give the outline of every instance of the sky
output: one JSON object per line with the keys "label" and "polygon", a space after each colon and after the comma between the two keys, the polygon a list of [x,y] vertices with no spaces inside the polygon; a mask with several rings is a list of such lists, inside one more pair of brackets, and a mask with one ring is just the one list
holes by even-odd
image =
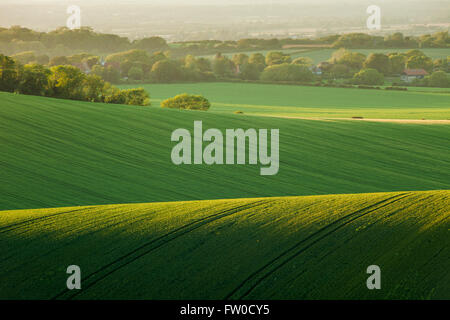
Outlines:
{"label": "sky", "polygon": [[[225,5],[248,4],[265,4],[274,3],[278,4],[283,3],[308,4],[319,4],[336,3],[336,0],[258,0],[1,0],[2,4],[27,4],[52,3],[56,4],[65,3],[96,4],[96,3],[120,4],[124,3],[135,4],[167,5],[172,4],[188,6],[189,5]],[[369,1],[361,0],[339,0],[340,3],[353,3],[355,4]],[[382,3],[388,0],[373,0],[370,2]],[[389,0],[389,2],[405,2],[409,0]]]}

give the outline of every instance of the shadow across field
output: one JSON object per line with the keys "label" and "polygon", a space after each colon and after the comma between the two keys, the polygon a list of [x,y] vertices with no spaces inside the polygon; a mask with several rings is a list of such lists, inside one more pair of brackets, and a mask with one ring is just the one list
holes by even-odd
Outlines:
{"label": "shadow across field", "polygon": [[[10,299],[36,298],[44,299],[233,299],[447,299],[450,294],[448,231],[450,224],[447,208],[450,204],[449,191],[411,192],[352,195],[229,200],[95,207],[88,208],[83,212],[54,216],[46,221],[41,219],[35,225],[0,233],[0,243],[12,250],[1,250],[0,268],[1,272],[0,297]],[[65,268],[72,263],[82,268],[82,291],[65,291]],[[379,265],[382,271],[382,291],[369,291],[366,286],[366,268],[372,264]],[[17,211],[1,212],[11,216],[24,213]]]}

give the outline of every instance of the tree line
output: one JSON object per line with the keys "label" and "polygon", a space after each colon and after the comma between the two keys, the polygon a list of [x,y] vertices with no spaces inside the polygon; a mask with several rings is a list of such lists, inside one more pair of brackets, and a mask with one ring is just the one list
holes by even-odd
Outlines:
{"label": "tree line", "polygon": [[351,33],[340,35],[331,35],[320,37],[313,39],[307,38],[263,39],[243,39],[236,41],[224,41],[212,40],[181,42],[175,43],[176,47],[171,49],[174,55],[181,55],[189,53],[194,54],[208,54],[215,53],[219,51],[225,53],[240,51],[261,50],[272,50],[298,46],[320,47],[325,46],[333,48],[362,49],[378,49],[401,48],[408,48],[412,49],[421,48],[446,48],[450,47],[450,39],[447,31],[433,33],[419,36],[406,36],[399,32],[384,36],[379,36],[362,33]]}
{"label": "tree line", "polygon": [[179,58],[172,58],[169,51],[158,51],[151,53],[145,50],[135,49],[111,54],[104,58],[86,53],[81,53],[68,56],[56,56],[50,59],[43,59],[31,52],[26,52],[11,56],[20,65],[46,65],[50,69],[57,66],[70,66],[78,68],[90,77],[97,77],[107,82],[114,83],[157,83],[243,80],[271,82],[292,82],[320,84],[324,81],[332,82],[339,79],[344,80],[346,84],[382,85],[386,77],[398,76],[406,69],[424,69],[433,75],[412,84],[417,85],[444,87],[448,86],[447,72],[449,72],[450,57],[434,60],[424,54],[422,50],[414,49],[404,52],[372,53],[367,56],[361,53],[342,48],[334,52],[329,60],[323,62],[316,66],[309,57],[300,57],[293,59],[290,55],[280,51],[271,51],[264,55],[260,53],[247,54],[243,53],[236,53],[230,58],[219,53],[212,58],[200,57],[189,55]]}
{"label": "tree line", "polygon": [[82,53],[69,56],[56,56],[51,59],[39,61],[39,57],[32,52],[20,53],[11,57],[23,65],[30,64],[42,64],[46,62],[49,67],[64,65],[69,65],[77,67],[92,76],[97,76],[105,81],[113,83],[140,83],[144,82],[153,83],[186,82],[242,80],[273,82],[296,82],[307,83],[338,80],[343,79],[348,84],[382,85],[386,77],[398,76],[406,69],[423,69],[430,73],[437,73],[429,83],[427,78],[414,84],[447,87],[448,83],[446,74],[449,70],[450,57],[434,60],[424,54],[422,50],[414,49],[405,52],[373,53],[367,56],[361,53],[342,48],[334,52],[329,60],[322,62],[316,66],[309,57],[300,57],[293,59],[290,55],[280,51],[271,51],[264,55],[260,53],[247,54],[243,53],[236,53],[230,58],[219,53],[215,55],[212,59],[190,55],[179,58],[171,58],[170,53],[158,51],[151,53],[144,50],[134,49],[109,55],[104,59],[88,53]]}
{"label": "tree line", "polygon": [[102,55],[134,49],[144,50],[150,52],[169,50],[174,57],[180,57],[189,54],[199,55],[214,54],[218,52],[227,53],[239,51],[260,50],[272,50],[281,49],[287,46],[299,46],[303,45],[314,46],[329,46],[335,48],[419,48],[450,48],[450,40],[448,36],[448,30],[420,36],[405,36],[399,32],[390,35],[382,36],[371,35],[363,33],[352,33],[341,35],[331,35],[310,39],[294,39],[290,38],[284,39],[243,39],[236,41],[226,41],[212,40],[180,42],[169,44],[161,37],[150,37],[131,41],[127,38],[112,34],[97,33],[90,26],[72,30],[64,27],[48,32],[40,32],[19,26],[13,26],[9,28],[0,28],[0,52],[9,55],[27,51],[33,51],[41,55],[53,56],[70,55],[75,53],[86,52],[93,54]]}
{"label": "tree line", "polygon": [[0,54],[0,91],[11,92],[23,94],[51,97],[84,101],[109,103],[135,105],[149,105],[149,94],[142,88],[122,90],[110,84],[97,75],[88,75],[84,73],[77,67],[70,65],[60,65],[49,67],[44,66],[36,63],[23,65],[10,57]]}
{"label": "tree line", "polygon": [[417,49],[413,49],[405,52],[377,53],[372,53],[367,56],[361,53],[342,48],[334,52],[328,63],[325,63],[321,66],[323,70],[330,78],[337,79],[352,79],[347,83],[374,85],[383,85],[385,76],[400,76],[405,69],[423,69],[432,75],[430,76],[412,83],[416,85],[426,85],[440,87],[448,87],[449,83],[446,73],[449,73],[450,55],[445,59],[433,59],[429,57],[422,51]]}
{"label": "tree line", "polygon": [[[157,52],[150,54],[142,50],[134,50],[113,54],[107,57],[104,65],[94,65],[90,71],[110,82],[120,82],[122,78],[128,81],[161,83],[191,81],[214,81],[239,79],[246,80],[272,82],[295,82],[308,83],[344,79],[349,84],[381,85],[386,77],[398,76],[406,69],[423,69],[432,74],[433,79],[442,79],[437,81],[426,82],[428,78],[417,84],[444,87],[448,87],[447,74],[449,70],[450,58],[433,60],[418,49],[413,49],[405,52],[377,53],[372,53],[367,56],[361,53],[341,48],[333,53],[330,59],[316,66],[310,58],[306,57],[293,58],[288,54],[278,51],[271,51],[264,55],[260,53],[255,53],[248,55],[244,53],[238,53],[229,58],[225,55],[217,54],[211,59],[189,55],[182,58],[172,59],[167,53]],[[84,56],[84,62],[96,61],[95,57]]]}
{"label": "tree line", "polygon": [[78,29],[70,29],[66,27],[62,27],[50,32],[40,32],[18,26],[13,26],[9,28],[0,28],[0,52],[9,55],[27,51],[32,51],[36,52],[40,55],[45,55],[49,57],[55,56],[68,55],[79,52],[86,52],[98,54],[106,54],[133,49],[138,49],[150,51],[163,50],[168,49],[168,45],[164,39],[160,37],[150,37],[131,41],[127,38],[112,34],[104,34],[95,32],[91,27],[82,27]]}
{"label": "tree line", "polygon": [[448,31],[441,31],[433,34],[429,34],[418,36],[405,36],[399,32],[394,33],[390,35],[382,36],[371,35],[363,33],[350,33],[339,36],[333,43],[334,48],[360,49],[365,48],[373,49],[378,48],[382,49],[389,48],[446,48],[450,47],[450,39],[448,35]]}

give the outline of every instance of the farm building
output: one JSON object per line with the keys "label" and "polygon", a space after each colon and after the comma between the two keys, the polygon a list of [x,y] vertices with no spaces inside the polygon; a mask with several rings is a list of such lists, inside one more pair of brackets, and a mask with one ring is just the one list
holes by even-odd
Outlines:
{"label": "farm building", "polygon": [[401,77],[402,81],[409,82],[411,82],[417,79],[423,79],[428,73],[426,70],[422,69],[405,69],[403,72]]}

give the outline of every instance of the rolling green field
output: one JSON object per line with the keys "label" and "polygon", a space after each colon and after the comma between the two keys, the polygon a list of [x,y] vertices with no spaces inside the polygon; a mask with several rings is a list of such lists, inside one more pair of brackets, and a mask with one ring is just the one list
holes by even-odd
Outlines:
{"label": "rolling green field", "polygon": [[[450,156],[449,146],[450,126],[380,123],[349,121],[319,121],[249,116],[209,112],[169,110],[156,107],[141,107],[82,102],[0,93],[0,140],[2,151],[0,155],[0,195],[0,210],[107,204],[281,196],[357,193],[390,191],[450,189]],[[174,166],[169,155],[174,145],[170,140],[171,133],[178,128],[186,128],[192,131],[194,120],[202,120],[204,128],[245,128],[280,128],[280,170],[276,176],[260,176],[260,165],[190,165]]]}
{"label": "rolling green field", "polygon": [[[287,54],[290,54],[293,59],[300,57],[309,57],[316,64],[330,59],[332,55],[337,49],[333,48],[307,49],[298,49],[290,48],[292,49],[268,50],[262,51],[242,52],[248,55],[258,52],[265,55],[271,51],[281,51]],[[443,59],[447,58],[450,54],[450,49],[446,48],[424,48],[420,50],[426,55],[433,59]],[[384,54],[392,52],[406,52],[412,49],[390,48],[392,49],[350,49],[350,51],[359,52],[367,56],[371,53],[384,53]],[[225,56],[231,57],[236,53],[225,53]],[[213,55],[206,56],[204,57],[212,58],[215,56]]]}
{"label": "rolling green field", "polygon": [[[154,106],[158,106],[161,101],[181,93],[202,94],[211,101],[212,107],[209,112],[230,114],[238,110],[250,115],[262,115],[292,117],[323,118],[345,118],[358,117],[381,119],[450,119],[450,94],[446,92],[439,93],[433,92],[410,92],[362,89],[351,89],[285,85],[238,83],[192,83],[188,84],[156,84],[142,85],[150,93]],[[131,88],[137,85],[125,85],[124,88]]]}
{"label": "rolling green field", "polygon": [[[450,251],[449,241],[450,173],[450,125],[403,124],[336,120],[321,121],[272,117],[304,115],[307,109],[315,117],[339,117],[360,115],[374,118],[449,119],[448,93],[401,92],[226,83],[204,84],[150,85],[146,87],[152,96],[153,106],[145,107],[93,103],[0,93],[0,211],[0,299],[377,299],[447,299],[450,295]],[[175,166],[171,161],[171,133],[180,127],[192,131],[195,120],[203,120],[203,130],[210,128],[278,128],[280,132],[280,170],[277,176],[260,176],[260,165],[208,165]],[[162,109],[157,102],[181,92],[205,94],[214,104],[209,112]],[[82,291],[66,290],[67,266],[77,264],[82,269]],[[382,268],[382,290],[367,290],[367,267],[376,264]],[[233,114],[240,109],[244,114]]]}
{"label": "rolling green field", "polygon": [[[0,299],[269,299],[448,299],[450,294],[450,272],[449,219],[450,191],[429,191],[368,194],[270,198],[122,205],[80,207],[0,212]],[[66,267],[72,264],[79,265],[82,271],[82,290],[67,291],[66,286]],[[373,264],[381,266],[381,290],[368,290],[366,286],[366,268]]]}

